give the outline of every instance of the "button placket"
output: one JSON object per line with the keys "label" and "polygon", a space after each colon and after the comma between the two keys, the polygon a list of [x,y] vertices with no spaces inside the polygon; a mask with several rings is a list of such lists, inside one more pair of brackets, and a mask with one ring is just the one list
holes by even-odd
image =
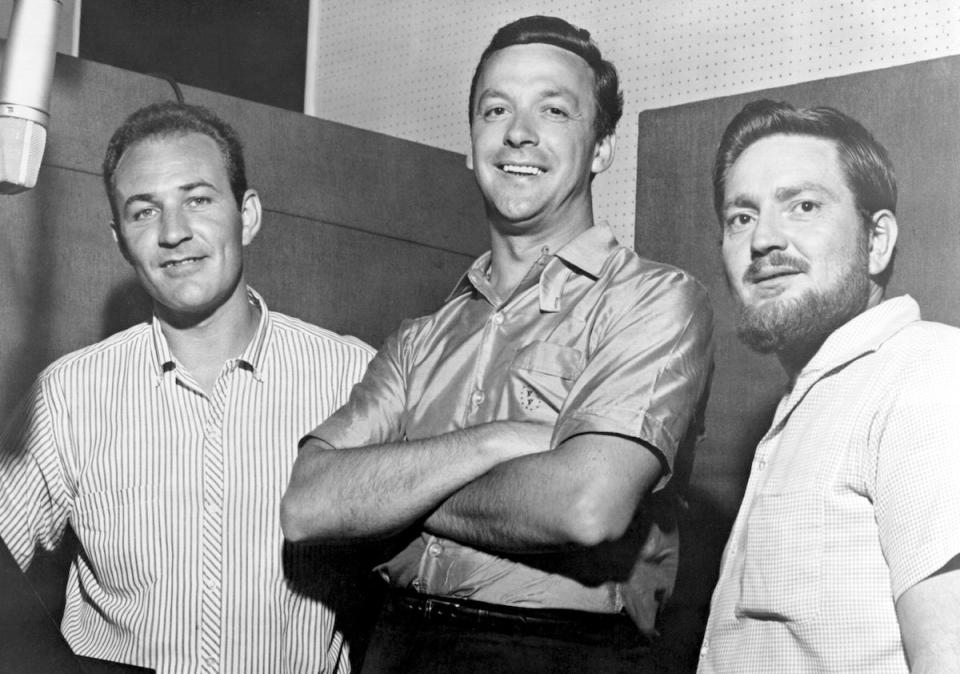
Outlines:
{"label": "button placket", "polygon": [[203,506],[200,560],[202,585],[201,602],[201,652],[205,670],[215,671],[219,669],[221,634],[220,618],[222,603],[222,589],[220,579],[222,568],[222,510],[224,498],[224,454],[222,430],[231,369],[225,366],[219,376],[212,394],[205,403],[204,436],[202,447],[202,466]]}

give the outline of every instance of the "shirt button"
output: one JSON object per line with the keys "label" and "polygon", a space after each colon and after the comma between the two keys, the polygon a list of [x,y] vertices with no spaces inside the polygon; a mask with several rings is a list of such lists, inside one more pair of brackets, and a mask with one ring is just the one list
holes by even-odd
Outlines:
{"label": "shirt button", "polygon": [[497,312],[492,315],[492,320],[496,325],[500,325],[504,322],[504,318],[503,313]]}
{"label": "shirt button", "polygon": [[764,470],[767,464],[767,463],[765,459],[760,459],[758,463],[758,469],[762,471],[763,470]]}
{"label": "shirt button", "polygon": [[206,577],[203,582],[206,588],[210,589],[214,589],[216,585],[215,579],[211,577]]}
{"label": "shirt button", "polygon": [[471,400],[474,406],[478,406],[483,403],[485,397],[485,393],[481,390],[478,389],[473,392],[471,396]]}
{"label": "shirt button", "polygon": [[428,546],[427,552],[430,556],[436,558],[442,553],[443,549],[441,545],[437,543],[433,543]]}
{"label": "shirt button", "polygon": [[705,638],[703,642],[702,647],[700,651],[700,655],[703,656],[707,655],[707,654],[709,650],[709,643],[708,639]]}

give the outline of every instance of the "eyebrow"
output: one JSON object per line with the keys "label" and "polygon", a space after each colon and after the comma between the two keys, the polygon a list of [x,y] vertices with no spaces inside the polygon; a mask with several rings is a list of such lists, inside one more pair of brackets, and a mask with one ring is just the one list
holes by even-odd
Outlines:
{"label": "eyebrow", "polygon": [[[563,87],[552,87],[541,90],[538,94],[540,99],[544,99],[556,97],[563,97],[568,98],[579,104],[580,100],[578,96],[570,89]],[[510,99],[511,97],[503,91],[493,88],[482,91],[476,98],[478,106],[484,100],[488,98],[497,98]]]}
{"label": "eyebrow", "polygon": [[[155,196],[151,193],[142,193],[132,195],[124,201],[124,208],[128,207],[135,202],[142,201],[151,203],[155,202]],[[178,188],[180,192],[189,192],[200,187],[206,187],[218,192],[217,188],[212,184],[203,180],[200,180],[182,185]]]}
{"label": "eyebrow", "polygon": [[833,198],[837,198],[836,193],[825,185],[821,183],[811,182],[805,182],[798,185],[778,188],[775,192],[776,198],[781,201],[785,201],[793,198],[804,192],[818,192],[823,193]]}
{"label": "eyebrow", "polygon": [[[776,189],[774,193],[775,198],[781,202],[790,200],[805,192],[817,192],[825,194],[834,199],[838,198],[837,194],[832,190],[822,183],[812,182],[805,182],[797,185],[781,187]],[[752,195],[746,194],[738,194],[734,198],[724,201],[722,208],[725,211],[731,208],[751,208],[756,209],[759,199]]]}
{"label": "eyebrow", "polygon": [[721,209],[724,211],[734,207],[739,208],[752,208],[756,209],[757,199],[749,195],[742,195],[742,194],[724,202]]}

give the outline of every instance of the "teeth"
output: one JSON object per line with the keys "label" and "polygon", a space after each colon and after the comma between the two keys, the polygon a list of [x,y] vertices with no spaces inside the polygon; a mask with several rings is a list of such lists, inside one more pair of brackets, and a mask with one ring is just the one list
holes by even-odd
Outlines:
{"label": "teeth", "polygon": [[506,172],[514,174],[529,175],[539,175],[543,173],[543,170],[535,166],[517,165],[505,165],[501,168]]}
{"label": "teeth", "polygon": [[199,258],[192,257],[180,260],[176,260],[164,262],[161,266],[164,267],[178,266],[185,263],[197,261]]}

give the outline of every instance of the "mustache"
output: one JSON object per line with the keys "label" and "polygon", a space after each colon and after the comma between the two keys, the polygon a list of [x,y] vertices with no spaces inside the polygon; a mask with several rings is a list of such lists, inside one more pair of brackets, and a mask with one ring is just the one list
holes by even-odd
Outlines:
{"label": "mustache", "polygon": [[752,283],[758,281],[763,274],[767,274],[773,268],[782,271],[805,273],[809,270],[809,263],[802,259],[794,257],[782,251],[775,250],[751,262],[743,275],[743,283]]}

